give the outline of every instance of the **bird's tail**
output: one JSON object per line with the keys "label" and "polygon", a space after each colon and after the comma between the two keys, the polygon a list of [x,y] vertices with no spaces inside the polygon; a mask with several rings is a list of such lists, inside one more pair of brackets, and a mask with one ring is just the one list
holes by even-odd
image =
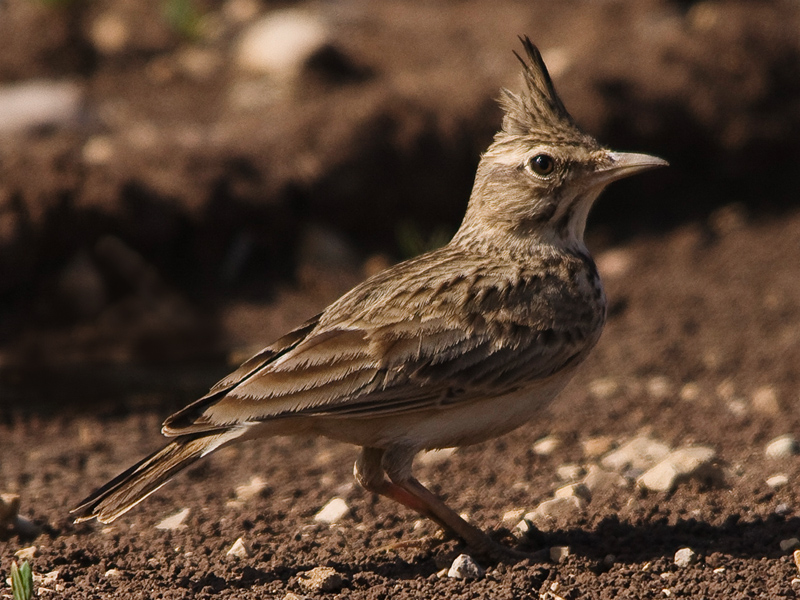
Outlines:
{"label": "bird's tail", "polygon": [[179,436],[164,448],[147,457],[110,481],[81,502],[71,513],[76,514],[75,523],[95,518],[102,523],[110,523],[140,502],[167,482],[178,472],[209,453],[241,436],[246,428],[232,428],[232,429]]}

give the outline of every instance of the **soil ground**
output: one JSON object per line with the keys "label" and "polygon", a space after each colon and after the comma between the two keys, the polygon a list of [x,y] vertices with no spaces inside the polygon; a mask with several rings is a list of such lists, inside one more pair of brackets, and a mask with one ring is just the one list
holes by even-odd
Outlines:
{"label": "soil ground", "polygon": [[[111,526],[70,523],[67,512],[80,497],[161,444],[158,425],[176,399],[151,395],[125,408],[94,405],[84,411],[10,412],[0,430],[0,482],[23,495],[23,513],[44,528],[34,541],[13,537],[0,543],[4,565],[19,548],[35,543],[40,553],[32,562],[37,573],[58,570],[64,596],[72,598],[122,597],[207,598],[227,595],[238,598],[282,597],[289,591],[304,593],[297,574],[320,565],[332,566],[346,579],[341,589],[326,595],[341,598],[637,598],[673,596],[697,598],[795,598],[798,570],[780,542],[800,533],[800,458],[767,459],[764,446],[777,435],[800,432],[800,416],[797,412],[800,310],[800,213],[762,221],[752,221],[734,207],[716,216],[715,224],[693,224],[666,235],[636,240],[600,254],[599,263],[614,272],[605,278],[612,305],[610,322],[600,344],[579,375],[543,417],[496,441],[458,450],[446,461],[418,468],[419,476],[480,526],[497,530],[506,511],[532,508],[560,486],[555,469],[565,463],[592,464],[581,443],[605,435],[618,444],[643,431],[673,446],[695,443],[714,447],[726,477],[713,485],[686,483],[670,494],[640,492],[629,487],[610,490],[593,499],[584,515],[555,524],[522,544],[530,550],[568,544],[573,555],[559,565],[545,560],[490,566],[484,579],[468,582],[436,577],[461,549],[453,541],[441,543],[432,524],[417,525],[416,515],[354,487],[351,474],[356,449],[324,440],[270,439],[223,450],[181,476]],[[312,517],[329,499],[344,496],[352,512],[336,526],[315,525]],[[269,482],[265,491],[245,502],[233,502],[235,487],[248,483],[255,474]],[[153,525],[184,507],[191,510],[185,530],[160,531]],[[675,551],[688,545],[701,557],[698,563],[681,569],[672,564]],[[556,435],[562,444],[548,457],[533,452],[534,441],[548,435]],[[232,560],[225,552],[241,536],[253,547],[252,558]],[[782,472],[791,483],[773,491],[765,479]],[[772,390],[774,403],[755,400],[764,389]],[[698,386],[694,394],[686,393],[688,383]],[[116,578],[103,574],[118,568]]]}
{"label": "soil ground", "polygon": [[[22,514],[40,529],[36,536],[0,529],[0,582],[18,551],[35,545],[34,573],[55,575],[39,585],[41,597],[98,598],[325,598],[796,598],[800,591],[791,538],[800,538],[800,456],[769,458],[764,449],[776,436],[800,436],[800,217],[797,203],[800,111],[800,8],[789,2],[695,2],[659,0],[596,3],[482,2],[268,3],[233,0],[193,4],[210,17],[204,30],[175,34],[157,2],[40,3],[12,0],[0,4],[0,83],[68,77],[83,89],[82,112],[75,120],[0,136],[0,493],[20,494]],[[224,449],[191,468],[110,526],[71,523],[68,512],[85,495],[163,443],[159,424],[168,414],[202,394],[242,358],[306,319],[374,270],[441,240],[462,214],[477,159],[500,121],[493,100],[501,84],[514,88],[516,63],[510,53],[520,32],[540,43],[566,104],[584,127],[615,148],[663,154],[674,166],[611,187],[589,220],[589,236],[611,303],[608,325],[597,348],[566,390],[539,419],[496,441],[457,450],[444,460],[421,460],[416,474],[454,508],[498,538],[532,552],[568,545],[571,555],[561,563],[538,557],[512,564],[485,564],[485,577],[466,582],[438,576],[464,548],[409,511],[362,491],[351,480],[356,448],[320,439],[268,439]],[[674,448],[694,443],[713,447],[720,479],[682,482],[672,493],[645,492],[631,484],[597,491],[587,507],[515,540],[508,511],[531,511],[563,484],[558,467],[577,464],[584,472],[599,460],[597,447],[612,449],[644,432]],[[331,17],[339,58],[303,75],[297,89],[278,94],[273,83],[229,69],[240,33],[259,15],[299,5]],[[343,580],[329,592],[306,590],[302,573],[319,566],[332,566]],[[345,498],[351,512],[334,526],[315,523],[314,515],[333,497]],[[162,531],[154,525],[182,509],[190,509],[183,528]],[[253,497],[238,501],[236,490],[258,476],[268,485]],[[225,556],[240,536],[253,550],[248,559]],[[680,568],[672,559],[685,546],[697,553],[696,563]],[[550,453],[535,452],[534,443],[549,435],[559,442]],[[766,484],[775,474],[788,478],[784,486]]]}

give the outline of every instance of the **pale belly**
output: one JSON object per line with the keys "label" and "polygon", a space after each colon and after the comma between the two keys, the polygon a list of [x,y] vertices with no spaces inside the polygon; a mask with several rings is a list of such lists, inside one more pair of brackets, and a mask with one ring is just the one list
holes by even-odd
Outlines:
{"label": "pale belly", "polygon": [[531,420],[542,417],[549,403],[571,379],[574,369],[560,372],[545,380],[540,380],[537,385],[506,395],[443,408],[415,412],[383,415],[370,418],[333,418],[315,417],[304,424],[312,431],[330,438],[366,447],[387,448],[398,446],[421,450],[469,445],[479,443],[507,433]]}

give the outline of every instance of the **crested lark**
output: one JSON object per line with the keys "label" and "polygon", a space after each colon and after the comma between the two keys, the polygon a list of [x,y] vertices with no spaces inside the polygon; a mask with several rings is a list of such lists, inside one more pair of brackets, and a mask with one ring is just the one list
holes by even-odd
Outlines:
{"label": "crested lark", "polygon": [[667,163],[650,155],[612,152],[578,129],[557,95],[537,47],[523,38],[527,60],[521,59],[526,87],[519,95],[504,90],[501,102],[505,112],[501,130],[482,157],[464,220],[451,242],[441,248],[399,264],[366,280],[312,319],[255,355],[203,397],[165,420],[162,432],[174,440],[96,491],[76,508],[77,520],[113,521],[194,461],[227,444],[254,437],[289,434],[318,434],[363,447],[355,465],[355,478],[366,489],[393,499],[436,521],[479,552],[497,555],[496,546],[486,534],[460,517],[412,476],[412,462],[421,450],[473,444],[504,434],[543,414],[545,407],[564,386],[600,337],[606,314],[606,301],[600,278],[582,238],[588,213],[599,193],[612,181]]}

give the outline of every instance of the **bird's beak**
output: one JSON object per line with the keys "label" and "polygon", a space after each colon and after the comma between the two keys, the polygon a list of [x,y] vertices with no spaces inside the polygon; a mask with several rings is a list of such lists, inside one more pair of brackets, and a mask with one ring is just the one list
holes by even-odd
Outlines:
{"label": "bird's beak", "polygon": [[593,179],[599,184],[606,185],[611,182],[627,177],[631,175],[664,166],[668,166],[668,162],[660,158],[651,155],[634,153],[610,152],[606,154],[607,160],[595,170]]}

